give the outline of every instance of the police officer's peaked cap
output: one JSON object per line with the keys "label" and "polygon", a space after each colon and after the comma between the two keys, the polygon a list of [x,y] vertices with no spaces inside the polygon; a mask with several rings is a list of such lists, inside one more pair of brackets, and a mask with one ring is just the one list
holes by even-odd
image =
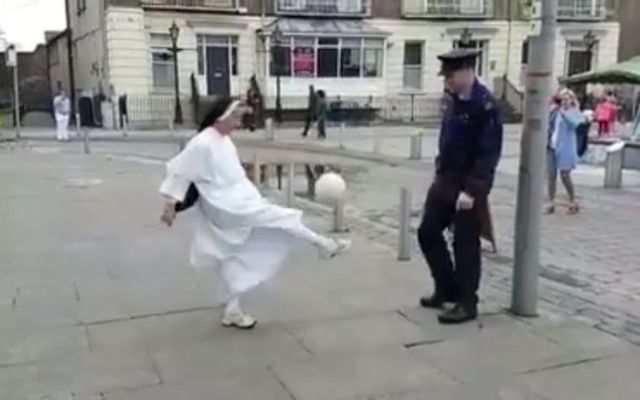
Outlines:
{"label": "police officer's peaked cap", "polygon": [[441,63],[441,69],[440,74],[449,73],[457,70],[475,67],[476,60],[480,53],[480,50],[476,49],[472,49],[458,48],[437,56]]}

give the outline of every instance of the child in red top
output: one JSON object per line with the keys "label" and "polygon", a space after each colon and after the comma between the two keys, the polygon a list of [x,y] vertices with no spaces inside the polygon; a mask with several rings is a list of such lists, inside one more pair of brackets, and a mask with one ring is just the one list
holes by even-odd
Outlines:
{"label": "child in red top", "polygon": [[604,135],[608,136],[610,134],[613,122],[615,119],[615,107],[608,98],[604,99],[600,99],[600,100],[595,110],[595,118],[598,124],[598,136],[600,137]]}

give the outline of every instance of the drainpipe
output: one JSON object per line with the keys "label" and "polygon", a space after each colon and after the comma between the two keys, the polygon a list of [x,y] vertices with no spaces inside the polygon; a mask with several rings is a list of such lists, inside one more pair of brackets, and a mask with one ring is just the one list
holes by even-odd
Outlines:
{"label": "drainpipe", "polygon": [[507,41],[506,71],[503,77],[502,96],[503,100],[506,98],[510,67],[511,62],[512,32],[512,25],[513,21],[512,10],[512,0],[507,0],[507,20],[508,24]]}
{"label": "drainpipe", "polygon": [[77,115],[77,101],[76,92],[75,77],[74,66],[73,43],[73,31],[71,27],[71,21],[70,0],[65,0],[66,26],[67,24],[67,45],[69,77],[69,88],[70,100],[72,108],[72,114],[73,116]]}

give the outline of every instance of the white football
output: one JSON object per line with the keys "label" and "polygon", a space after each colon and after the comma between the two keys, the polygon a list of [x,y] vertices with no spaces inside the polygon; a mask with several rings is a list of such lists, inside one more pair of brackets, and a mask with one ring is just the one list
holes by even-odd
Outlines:
{"label": "white football", "polygon": [[315,184],[315,188],[316,200],[326,203],[334,203],[344,198],[346,188],[346,184],[343,178],[338,174],[334,172],[327,172],[318,179]]}

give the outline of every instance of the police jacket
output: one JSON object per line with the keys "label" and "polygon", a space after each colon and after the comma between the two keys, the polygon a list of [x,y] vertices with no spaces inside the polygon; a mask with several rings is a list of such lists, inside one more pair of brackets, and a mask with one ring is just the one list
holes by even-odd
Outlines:
{"label": "police jacket", "polygon": [[495,99],[488,89],[476,80],[471,90],[471,94],[468,99],[462,99],[456,94],[446,92],[443,101],[443,116],[439,141],[439,155],[436,160],[436,175],[438,179],[456,186],[458,190],[466,192],[475,198],[487,196],[492,188],[495,172],[501,154],[503,134],[503,127],[500,114]]}

